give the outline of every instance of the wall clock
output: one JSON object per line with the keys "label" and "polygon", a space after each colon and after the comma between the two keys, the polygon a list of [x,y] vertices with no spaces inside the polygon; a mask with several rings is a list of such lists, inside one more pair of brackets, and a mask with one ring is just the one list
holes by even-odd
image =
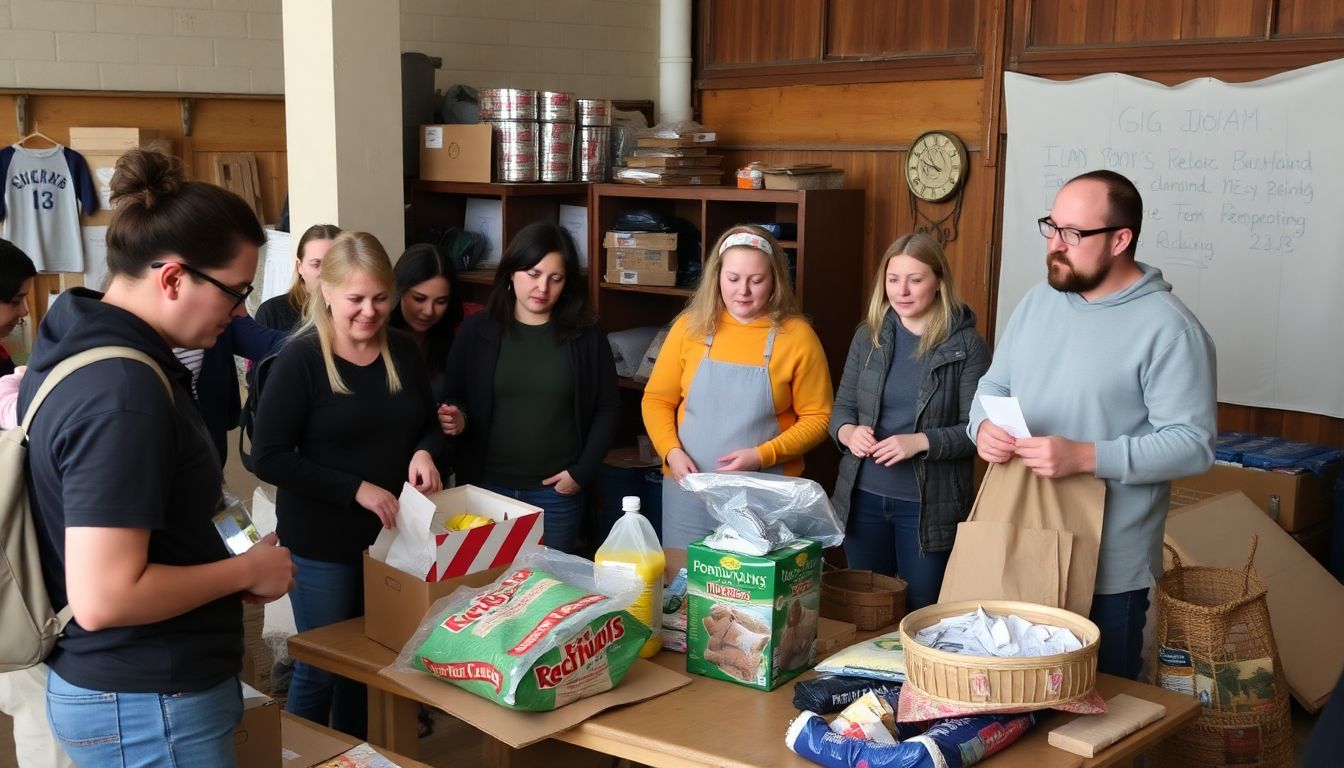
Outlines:
{"label": "wall clock", "polygon": [[[908,150],[904,177],[911,193],[909,198],[912,215],[918,231],[932,234],[943,244],[955,239],[969,162],[968,153],[963,142],[953,133],[941,130],[932,130],[919,135]],[[920,203],[940,203],[955,198],[953,210],[936,221],[920,209]]]}

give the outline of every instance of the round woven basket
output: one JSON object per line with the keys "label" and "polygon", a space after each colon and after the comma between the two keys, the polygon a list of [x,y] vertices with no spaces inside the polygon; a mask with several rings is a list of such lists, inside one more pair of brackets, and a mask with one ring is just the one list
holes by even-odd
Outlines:
{"label": "round woven basket", "polygon": [[[1066,610],[1020,601],[985,600],[955,602],[932,605],[907,614],[899,626],[904,649],[906,682],[936,701],[964,708],[992,710],[1006,705],[1052,707],[1078,700],[1090,693],[1095,685],[1100,630],[1092,621]],[[945,618],[974,612],[978,607],[995,616],[1013,614],[1034,623],[1053,625],[1071,630],[1084,645],[1081,649],[1067,653],[1037,657],[990,657],[954,653],[935,649],[915,642],[914,635]]]}

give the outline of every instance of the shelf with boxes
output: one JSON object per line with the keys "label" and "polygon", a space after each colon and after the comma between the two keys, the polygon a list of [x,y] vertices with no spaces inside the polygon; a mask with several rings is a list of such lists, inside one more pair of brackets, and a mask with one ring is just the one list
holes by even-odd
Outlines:
{"label": "shelf with boxes", "polygon": [[[701,260],[725,230],[739,224],[767,224],[782,234],[780,244],[791,256],[796,292],[827,353],[833,380],[838,381],[852,334],[860,318],[864,277],[862,263],[864,192],[858,189],[814,190],[742,190],[726,187],[643,187],[620,184],[596,184],[592,186],[589,252],[591,296],[603,327],[609,334],[635,328],[667,325],[683,309],[693,290],[686,279],[699,271],[686,269],[685,259]],[[634,443],[633,437],[643,431],[637,403],[644,383],[632,370],[619,380],[627,404],[620,441]],[[676,233],[614,234],[621,216],[644,210],[675,223]],[[806,474],[829,486],[835,477],[836,452],[828,445],[808,456]]]}

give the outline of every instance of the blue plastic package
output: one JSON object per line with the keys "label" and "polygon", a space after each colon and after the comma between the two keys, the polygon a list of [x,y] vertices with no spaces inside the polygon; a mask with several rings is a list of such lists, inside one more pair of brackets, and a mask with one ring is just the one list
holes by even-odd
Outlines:
{"label": "blue plastic package", "polygon": [[790,725],[786,733],[786,744],[796,754],[825,768],[850,768],[861,765],[874,768],[966,768],[1007,747],[1036,723],[1034,714],[987,715],[939,720],[923,733],[893,745],[886,745],[842,736],[831,731],[823,718],[814,712],[804,711]]}
{"label": "blue plastic package", "polygon": [[901,684],[855,676],[823,674],[815,678],[801,681],[795,684],[793,702],[795,708],[825,714],[839,711],[870,690],[887,700],[895,710]]}

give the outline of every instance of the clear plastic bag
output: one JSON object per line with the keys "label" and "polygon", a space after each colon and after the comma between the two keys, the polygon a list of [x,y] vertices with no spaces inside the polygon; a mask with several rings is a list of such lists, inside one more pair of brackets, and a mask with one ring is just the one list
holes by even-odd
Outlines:
{"label": "clear plastic bag", "polygon": [[642,591],[642,583],[632,574],[604,573],[599,588],[593,562],[541,546],[526,548],[500,578],[485,587],[459,589],[434,604],[397,658],[397,667],[430,674],[504,706],[521,710],[546,711],[614,687],[633,663],[651,630],[626,611]]}
{"label": "clear plastic bag", "polygon": [[627,610],[650,627],[652,635],[641,651],[641,656],[649,659],[661,649],[661,629],[663,578],[665,567],[665,555],[653,526],[640,512],[640,498],[636,496],[623,497],[624,513],[614,524],[606,540],[597,550],[594,557],[596,578],[599,588],[607,588],[606,578],[616,574],[623,578],[633,575],[641,581],[642,593]]}
{"label": "clear plastic bag", "polygon": [[748,554],[763,555],[802,537],[818,539],[824,547],[836,547],[844,540],[844,531],[823,488],[813,480],[756,472],[690,473],[679,482],[682,488],[693,493],[705,503],[713,516],[723,523],[705,543],[711,547]]}

